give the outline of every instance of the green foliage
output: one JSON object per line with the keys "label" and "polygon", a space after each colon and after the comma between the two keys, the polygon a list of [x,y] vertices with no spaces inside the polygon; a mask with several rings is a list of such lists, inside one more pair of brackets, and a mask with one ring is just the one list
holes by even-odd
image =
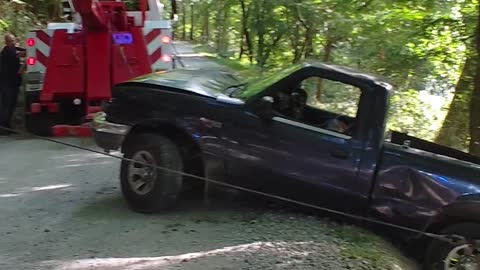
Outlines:
{"label": "green foliage", "polygon": [[23,2],[19,1],[8,1],[0,6],[0,35],[4,35],[6,32],[10,32],[14,34],[22,40],[24,39],[27,30],[35,26],[37,22],[35,14],[29,10],[27,5]]}
{"label": "green foliage", "polygon": [[[473,40],[478,8],[478,0],[457,0],[445,1],[423,0],[382,1],[378,0],[361,1],[319,0],[248,0],[230,1],[210,0],[193,7],[189,6],[182,12],[187,15],[185,24],[176,25],[178,31],[192,23],[190,19],[193,12],[195,28],[191,36],[193,40],[210,46],[231,65],[236,57],[242,65],[250,61],[261,69],[270,71],[289,66],[307,58],[350,66],[386,76],[398,89],[393,97],[388,127],[428,140],[435,140],[442,125],[466,59],[473,47],[468,45]],[[229,11],[218,17],[219,12],[204,12],[227,7]],[[465,150],[465,143],[457,142],[450,146]],[[468,115],[464,115],[464,121],[468,121]]]}
{"label": "green foliage", "polygon": [[434,107],[433,103],[441,102],[441,100],[436,102],[428,103],[427,100],[435,97],[423,92],[425,97],[423,100],[421,97],[421,93],[414,89],[410,89],[405,91],[397,92],[392,96],[389,114],[389,121],[387,125],[387,129],[413,134],[421,138],[432,141],[435,140],[437,132],[441,126],[442,120],[445,116],[445,112],[441,111],[439,107]]}

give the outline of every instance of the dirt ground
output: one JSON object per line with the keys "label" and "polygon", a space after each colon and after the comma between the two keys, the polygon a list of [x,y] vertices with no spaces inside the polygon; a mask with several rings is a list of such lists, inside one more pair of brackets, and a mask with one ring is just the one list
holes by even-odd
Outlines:
{"label": "dirt ground", "polygon": [[[114,270],[193,269],[197,270],[248,269],[416,269],[415,264],[386,242],[377,237],[356,228],[340,226],[315,217],[293,212],[283,212],[263,207],[247,206],[232,202],[214,201],[209,207],[198,201],[185,202],[173,211],[161,214],[144,215],[131,212],[123,200],[118,187],[119,161],[113,158],[44,141],[16,136],[0,137],[0,270],[46,269],[59,270]],[[63,139],[61,140],[90,148],[96,148],[90,139]],[[192,52],[189,45],[179,44],[180,53]],[[199,63],[196,55],[190,55],[191,63]],[[214,68],[216,63],[206,63]]]}

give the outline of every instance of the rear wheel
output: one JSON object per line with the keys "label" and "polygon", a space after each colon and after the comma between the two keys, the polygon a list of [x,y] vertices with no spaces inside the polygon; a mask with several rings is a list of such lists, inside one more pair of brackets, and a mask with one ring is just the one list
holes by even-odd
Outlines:
{"label": "rear wheel", "polygon": [[[471,246],[467,244],[455,245],[442,241],[436,240],[432,240],[427,250],[425,258],[425,268],[429,270],[467,270],[471,269],[475,270],[479,269],[480,265],[478,258],[480,255],[480,250],[476,250],[474,249],[471,255],[468,251]],[[480,240],[480,224],[476,223],[460,223],[450,226],[441,231],[440,234],[445,235],[458,235],[463,236],[470,240]]]}
{"label": "rear wheel", "polygon": [[36,135],[41,136],[52,136],[52,128],[56,123],[56,115],[51,113],[46,112],[32,113],[31,110],[31,104],[38,102],[40,97],[41,91],[25,91],[24,96],[24,107],[25,111],[24,120],[24,125],[27,131]]}
{"label": "rear wheel", "polygon": [[55,115],[50,113],[42,112],[40,113],[27,113],[25,116],[25,126],[27,131],[39,136],[52,136],[52,128],[56,123],[55,119]]}
{"label": "rear wheel", "polygon": [[[183,171],[183,163],[179,149],[171,140],[166,137],[152,134],[138,134],[128,140],[127,145],[124,146],[125,157],[134,161],[122,161],[120,177],[122,192],[127,202],[134,211],[145,213],[150,213],[170,209],[175,205],[182,190],[182,175],[172,171]],[[152,168],[156,166],[167,168],[171,171]]]}

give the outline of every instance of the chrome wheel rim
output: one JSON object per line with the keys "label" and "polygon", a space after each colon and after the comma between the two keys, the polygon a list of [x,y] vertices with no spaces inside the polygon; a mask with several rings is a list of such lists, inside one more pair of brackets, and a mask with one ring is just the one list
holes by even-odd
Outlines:
{"label": "chrome wheel rim", "polygon": [[133,155],[132,160],[129,164],[128,177],[128,181],[131,188],[136,194],[140,195],[144,195],[150,192],[153,188],[157,177],[157,173],[154,167],[156,164],[155,160],[152,154],[146,151],[140,151]]}
{"label": "chrome wheel rim", "polygon": [[467,251],[472,248],[470,244],[466,244],[454,248],[450,251],[446,258],[444,262],[444,270],[476,270],[480,269],[480,264],[479,260],[480,252],[477,250],[473,250],[474,253]]}

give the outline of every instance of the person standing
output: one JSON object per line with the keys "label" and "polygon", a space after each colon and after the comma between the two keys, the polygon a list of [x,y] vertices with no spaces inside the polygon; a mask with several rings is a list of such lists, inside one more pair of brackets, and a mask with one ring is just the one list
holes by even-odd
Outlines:
{"label": "person standing", "polygon": [[25,55],[25,49],[18,46],[16,40],[15,36],[11,34],[7,34],[5,37],[5,46],[0,53],[0,126],[11,128],[11,124],[17,103],[20,90],[22,72],[21,71],[22,67],[20,59]]}

